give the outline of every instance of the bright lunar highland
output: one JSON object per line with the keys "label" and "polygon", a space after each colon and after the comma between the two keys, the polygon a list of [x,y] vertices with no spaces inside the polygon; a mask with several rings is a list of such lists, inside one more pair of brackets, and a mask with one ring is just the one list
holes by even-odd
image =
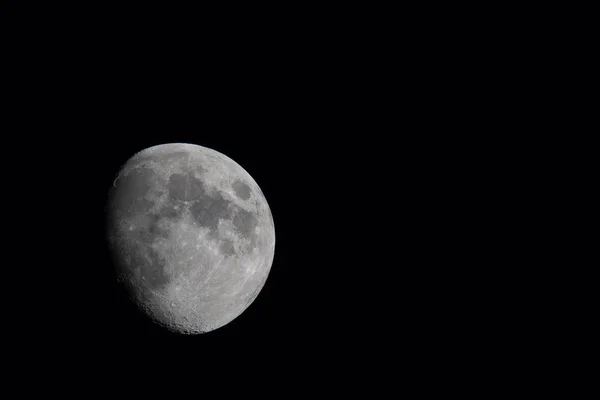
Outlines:
{"label": "bright lunar highland", "polygon": [[252,177],[236,162],[215,150],[191,144],[174,143],[150,147],[136,154],[123,165],[110,190],[107,206],[107,237],[119,280],[124,284],[134,301],[151,319],[175,332],[193,334],[209,332],[225,325],[241,314],[254,300],[264,285],[274,258],[275,234],[272,214],[263,193]]}

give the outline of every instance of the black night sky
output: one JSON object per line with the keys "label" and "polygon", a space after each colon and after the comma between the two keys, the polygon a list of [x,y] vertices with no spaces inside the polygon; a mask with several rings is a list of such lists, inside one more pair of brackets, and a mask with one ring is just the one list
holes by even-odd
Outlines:
{"label": "black night sky", "polygon": [[[326,359],[338,366],[391,352],[399,345],[406,355],[432,346],[430,339],[447,327],[435,316],[447,313],[431,294],[431,287],[443,287],[450,274],[434,258],[450,255],[449,249],[431,244],[454,233],[438,218],[457,186],[444,186],[446,164],[440,170],[436,154],[444,154],[453,140],[435,137],[436,127],[448,116],[430,113],[428,89],[420,84],[417,65],[397,73],[390,65],[392,49],[383,40],[367,41],[359,28],[343,34],[323,20],[321,34],[299,23],[286,31],[287,20],[275,20],[272,30],[261,24],[235,32],[220,24],[173,23],[173,14],[168,17],[176,32],[133,12],[107,20],[108,12],[85,10],[85,17],[49,29],[52,34],[13,27],[20,44],[11,49],[12,70],[6,78],[15,86],[4,114],[11,119],[6,125],[5,162],[23,172],[7,178],[14,189],[7,197],[20,241],[13,246],[22,276],[13,289],[29,293],[20,305],[29,312],[16,312],[12,326],[28,326],[23,335],[29,345],[48,360],[68,359],[78,366],[109,357],[113,364],[123,361],[122,355],[138,352],[165,360],[190,360],[222,356],[227,351],[249,351],[273,369],[307,360],[323,369]],[[259,184],[271,208],[276,230],[275,258],[266,285],[251,306],[232,322],[212,332],[195,336],[178,336],[152,323],[135,308],[117,283],[107,251],[104,208],[108,191],[121,165],[137,152],[153,145],[177,142],[197,144],[219,151],[239,163]],[[127,364],[142,365],[128,356]]]}
{"label": "black night sky", "polygon": [[[364,103],[364,92],[348,94],[357,88],[339,75],[337,82],[314,72],[310,78],[298,69],[252,74],[252,80],[235,74],[190,81],[158,82],[153,72],[131,67],[107,77],[102,68],[80,68],[68,74],[68,86],[61,80],[38,82],[43,94],[34,99],[40,112],[24,116],[14,135],[38,132],[42,135],[31,140],[36,156],[33,174],[39,178],[34,193],[46,197],[41,213],[33,218],[44,225],[43,251],[35,255],[44,261],[36,264],[38,293],[44,300],[45,334],[34,342],[47,351],[59,347],[69,355],[92,354],[98,357],[125,349],[159,348],[160,357],[168,357],[168,348],[182,343],[187,353],[207,355],[216,349],[240,346],[265,357],[320,357],[326,354],[369,353],[412,310],[393,307],[407,292],[401,288],[410,281],[395,281],[397,275],[410,273],[400,255],[408,234],[392,221],[413,218],[403,206],[407,193],[402,190],[410,178],[388,174],[409,150],[403,147],[392,159],[385,154],[394,143],[377,133],[384,129],[376,108]],[[275,259],[266,285],[251,306],[230,324],[202,336],[178,336],[150,322],[131,304],[115,280],[104,237],[105,199],[120,166],[139,150],[158,144],[174,142],[199,144],[221,152],[243,166],[259,184],[272,210],[276,233]],[[29,199],[35,205],[37,196]]]}

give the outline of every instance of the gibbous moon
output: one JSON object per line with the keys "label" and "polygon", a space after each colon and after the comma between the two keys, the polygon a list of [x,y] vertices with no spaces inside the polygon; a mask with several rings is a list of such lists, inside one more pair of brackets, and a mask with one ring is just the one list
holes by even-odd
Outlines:
{"label": "gibbous moon", "polygon": [[265,197],[254,179],[236,162],[215,150],[191,144],[175,143],[150,147],[134,155],[121,169],[110,191],[107,206],[107,233],[110,249],[120,281],[124,283],[135,302],[151,319],[175,332],[193,334],[209,332],[225,325],[237,317],[253,302],[265,283],[274,258],[275,236],[273,218]]}

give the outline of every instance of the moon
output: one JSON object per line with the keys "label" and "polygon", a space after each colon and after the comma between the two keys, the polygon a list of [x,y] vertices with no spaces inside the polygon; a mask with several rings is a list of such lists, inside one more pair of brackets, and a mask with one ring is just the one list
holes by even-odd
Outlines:
{"label": "moon", "polygon": [[173,143],[154,146],[138,152],[122,166],[109,192],[106,213],[106,234],[119,281],[124,284],[133,300],[149,318],[172,331],[185,334],[201,334],[220,328],[238,317],[254,300],[266,282],[274,258],[275,236],[273,217],[264,195],[255,180],[238,164],[227,156],[209,148],[185,143]]}

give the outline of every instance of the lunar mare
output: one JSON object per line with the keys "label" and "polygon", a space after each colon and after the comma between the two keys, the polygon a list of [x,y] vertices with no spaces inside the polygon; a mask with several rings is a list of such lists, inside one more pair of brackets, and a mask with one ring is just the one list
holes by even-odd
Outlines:
{"label": "lunar mare", "polygon": [[204,333],[218,328],[232,321],[250,305],[265,284],[274,258],[275,236],[273,218],[267,202],[257,183],[239,164],[217,151],[192,144],[175,143],[151,147],[136,154],[122,167],[110,190],[107,208],[107,236],[119,279],[124,283],[138,306],[156,322],[174,331],[184,333]]}

